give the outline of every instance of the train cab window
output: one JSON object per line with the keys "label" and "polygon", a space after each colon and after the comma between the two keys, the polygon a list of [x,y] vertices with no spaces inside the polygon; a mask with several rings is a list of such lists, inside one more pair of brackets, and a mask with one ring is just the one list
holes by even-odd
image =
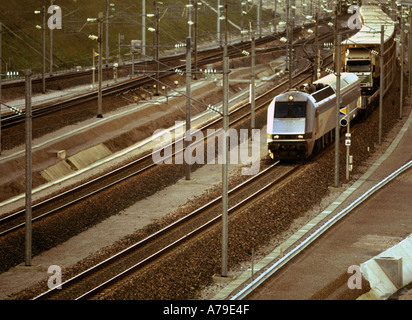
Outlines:
{"label": "train cab window", "polygon": [[368,60],[347,60],[347,66],[346,71],[349,72],[370,72],[370,61]]}
{"label": "train cab window", "polygon": [[277,102],[275,106],[275,111],[274,118],[304,118],[306,113],[306,102],[300,102],[294,101],[296,102]]}

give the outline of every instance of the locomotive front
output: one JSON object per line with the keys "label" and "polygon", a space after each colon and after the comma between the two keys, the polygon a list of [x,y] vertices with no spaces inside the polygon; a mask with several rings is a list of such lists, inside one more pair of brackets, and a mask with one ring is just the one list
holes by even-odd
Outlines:
{"label": "locomotive front", "polygon": [[306,119],[310,117],[313,112],[311,109],[313,108],[311,100],[306,93],[292,91],[276,96],[273,100],[268,108],[267,127],[267,144],[269,153],[271,158],[279,160],[304,159],[309,156],[310,142],[311,134],[307,132],[308,128]]}

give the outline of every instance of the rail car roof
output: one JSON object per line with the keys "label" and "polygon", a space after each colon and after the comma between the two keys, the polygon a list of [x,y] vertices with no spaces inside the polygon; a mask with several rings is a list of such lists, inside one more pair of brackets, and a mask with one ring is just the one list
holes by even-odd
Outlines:
{"label": "rail car roof", "polygon": [[[358,76],[356,74],[350,73],[341,73],[341,87],[340,85],[341,90],[354,83],[359,80]],[[335,74],[330,74],[326,76],[312,83],[315,83],[313,84],[321,83],[325,85],[325,86],[329,86],[333,88],[336,92],[336,78],[337,78]]]}
{"label": "rail car roof", "polygon": [[361,8],[361,13],[364,20],[362,28],[354,35],[348,39],[342,42],[342,45],[354,45],[359,44],[363,45],[370,44],[375,45],[380,44],[381,32],[381,26],[384,25],[385,26],[384,39],[385,42],[393,36],[395,31],[395,25],[393,20],[377,5],[362,5]]}

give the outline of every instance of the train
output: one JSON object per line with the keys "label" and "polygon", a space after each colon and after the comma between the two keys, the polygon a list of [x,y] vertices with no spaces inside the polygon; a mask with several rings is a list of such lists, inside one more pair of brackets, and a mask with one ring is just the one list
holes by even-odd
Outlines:
{"label": "train", "polygon": [[277,160],[292,160],[307,159],[334,141],[338,116],[341,128],[360,114],[365,115],[370,111],[370,102],[380,91],[380,61],[379,57],[381,32],[381,25],[385,25],[384,40],[384,93],[386,93],[393,81],[395,74],[396,53],[394,21],[376,5],[366,5],[361,7],[362,28],[354,35],[341,43],[341,70],[340,89],[341,101],[338,114],[336,99],[337,78],[335,74],[328,75],[314,82],[277,95],[270,104],[267,111],[267,146],[270,157]]}
{"label": "train", "polygon": [[395,23],[378,5],[370,4],[360,7],[363,24],[361,28],[358,32],[341,43],[341,71],[355,73],[361,80],[362,109],[365,111],[370,103],[378,94],[378,90],[380,86],[380,77],[381,65],[380,61],[381,41],[381,26],[384,25],[384,95],[392,84],[396,70],[396,60]]}
{"label": "train", "polygon": [[[330,74],[310,84],[306,84],[294,90],[288,91],[276,96],[268,107],[267,116],[267,143],[269,154],[274,160],[287,160],[306,159],[332,142],[334,138],[337,119],[336,98],[337,78],[336,74]],[[342,73],[340,83],[341,110],[339,115],[342,127],[357,116],[361,106],[360,79],[354,73]]]}

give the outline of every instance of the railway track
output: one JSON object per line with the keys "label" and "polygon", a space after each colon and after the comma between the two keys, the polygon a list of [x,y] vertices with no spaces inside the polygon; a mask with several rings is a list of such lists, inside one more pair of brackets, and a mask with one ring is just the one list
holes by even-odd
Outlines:
{"label": "railway track", "polygon": [[[139,271],[154,261],[158,262],[163,257],[170,253],[175,248],[181,249],[184,245],[216,225],[221,221],[221,197],[219,197],[177,221],[104,261],[61,284],[62,290],[54,288],[36,297],[35,299],[91,299],[108,288],[117,284],[126,277]],[[229,191],[229,199],[231,206],[228,211],[229,217],[233,216],[236,212],[240,212],[247,206],[269,192],[273,191],[273,187],[282,182],[299,169],[299,165],[287,167],[277,167],[275,163],[255,176]],[[249,196],[244,196],[246,191]]]}
{"label": "railway track", "polygon": [[[122,82],[112,86],[102,89],[102,96],[105,97],[116,95],[138,88],[144,87],[153,82],[156,74],[155,67],[151,67],[152,63],[151,61],[147,67],[146,62],[135,64],[135,69],[137,73],[141,72],[145,74],[137,78]],[[96,100],[98,96],[97,90],[62,101],[33,106],[33,118],[40,118],[46,115],[81,104]],[[174,74],[176,69],[184,71],[187,66],[181,62],[187,57],[183,54],[167,56],[160,59],[159,63],[161,67],[159,71],[159,80]],[[197,65],[202,66],[211,63],[215,63],[221,61],[222,51],[221,47],[202,51],[198,53],[199,57]],[[15,126],[24,122],[25,114],[17,114],[9,113],[2,116],[2,129],[6,129]],[[230,47],[228,53],[231,59],[242,55],[242,51],[250,47],[250,42],[240,43]],[[59,76],[54,80],[59,81],[67,78],[85,76],[91,75],[91,70],[79,73],[70,73]],[[258,39],[257,45],[262,45],[268,42],[277,40],[268,36]],[[12,82],[9,86],[24,85],[24,82]],[[7,82],[2,86],[3,90],[8,88]],[[123,66],[122,68],[131,68],[131,66]],[[148,67],[151,71],[145,71]],[[36,83],[37,79],[32,82]]]}
{"label": "railway track", "polygon": [[[94,195],[132,177],[143,173],[149,170],[155,166],[152,159],[152,155],[148,154],[123,166],[56,196],[33,205],[32,209],[33,223],[33,227],[35,227],[35,223],[60,211],[70,206]],[[23,208],[15,213],[4,215],[0,219],[0,237],[1,237],[23,228],[25,224],[25,210]],[[287,89],[288,84],[288,80],[284,80],[279,84],[255,99],[256,103],[255,109],[258,111],[264,108],[268,105],[275,95]],[[246,102],[230,112],[230,126],[234,126],[250,116],[250,103]],[[307,67],[293,77],[294,87],[306,81],[312,76],[307,74],[311,67]],[[218,118],[211,121],[199,129],[205,132],[209,129],[214,128],[221,128],[221,123],[222,119]],[[182,138],[174,140],[174,144],[181,143]],[[208,136],[205,134],[205,142]],[[324,59],[330,59],[330,56]]]}
{"label": "railway track", "polygon": [[[120,277],[124,277],[128,274],[129,274],[134,271],[136,267],[141,269],[143,265],[145,265],[148,263],[150,259],[146,262],[143,262],[135,267],[131,268],[131,267],[127,268],[122,271],[118,272],[113,275],[113,272],[111,277],[108,278],[113,278],[110,283],[118,281],[119,280],[114,280]],[[261,197],[264,192],[269,192],[273,188],[274,184],[272,182],[267,184],[266,183],[266,187],[254,192],[254,196],[245,201],[245,206],[249,201],[249,203],[254,199],[260,195]],[[98,284],[87,290],[85,291],[91,291],[91,292],[85,295],[85,292],[75,297],[78,298],[89,298],[92,293],[93,295],[102,290],[105,286],[109,285],[109,281],[107,284],[102,287],[101,288],[101,283]],[[268,102],[273,98],[271,97],[267,97],[268,92],[266,94],[258,97],[257,99],[258,103],[256,104],[257,108],[258,109],[259,109],[266,106]],[[307,79],[311,75],[304,74],[306,73],[308,68],[307,67],[304,71],[303,69],[303,76],[302,74],[298,74],[294,76],[295,82],[296,80],[296,85]],[[277,94],[277,90],[281,90],[285,90],[288,85],[288,81],[286,80],[277,86],[276,91],[274,87],[272,94],[273,95]],[[198,231],[193,231],[192,235],[191,236],[185,235],[180,238],[186,239],[191,238],[193,238],[197,233],[198,235]],[[242,119],[249,116],[248,112],[243,113],[245,114],[239,116],[237,120],[238,121],[242,121],[239,119]],[[162,250],[158,250],[165,253],[160,253],[156,254],[159,255],[163,255],[170,249],[166,249]],[[250,105],[246,103],[246,109],[244,105],[243,108],[244,109],[250,110]],[[248,188],[248,190],[252,190],[254,188],[249,185],[248,185],[243,186]],[[240,202],[243,206],[243,200],[241,203],[238,199],[233,202],[237,203]],[[50,214],[44,214],[43,218],[51,214],[52,212],[48,213]],[[83,277],[83,275],[79,275],[78,277],[74,277],[79,279]],[[25,214],[23,210],[20,214],[21,215]],[[21,228],[25,225],[21,225],[17,228]],[[269,179],[270,181],[274,180],[276,179],[270,178]],[[241,210],[242,206],[237,208]],[[216,201],[215,205],[219,206]],[[218,216],[215,220],[215,221],[219,219]],[[34,222],[33,226],[36,227],[36,225]],[[292,174],[293,170],[292,171],[288,174]],[[183,240],[177,243],[182,243]],[[77,280],[73,280],[74,282],[79,281]],[[279,182],[280,184],[280,180],[276,180]],[[116,274],[122,274],[118,276]],[[100,278],[100,275],[96,277]],[[7,232],[2,235],[9,233]],[[58,298],[56,299],[62,299],[60,298],[62,297]],[[286,178],[286,175],[283,177]],[[154,260],[155,256],[153,256]],[[95,268],[99,268],[98,266]],[[70,297],[67,299],[71,299]],[[233,199],[232,196],[231,199]],[[199,232],[201,232],[200,229]],[[77,285],[74,286],[77,287]],[[267,191],[262,191],[265,190]],[[41,219],[40,217],[39,220]],[[57,292],[59,291],[58,289]]]}
{"label": "railway track", "polygon": [[[58,111],[96,100],[98,96],[97,90],[92,92],[86,93],[66,100],[62,102],[57,102],[36,106],[33,107],[33,119],[40,118]],[[103,98],[123,93],[137,88],[144,87],[153,81],[154,74],[142,76],[135,79],[123,82],[103,89],[102,94]],[[25,119],[25,114],[8,114],[3,117],[2,124],[2,129],[6,129],[24,123]],[[175,73],[175,68],[184,68],[184,65],[177,65],[161,71],[160,79],[164,78]],[[208,59],[204,61],[211,61]]]}
{"label": "railway track", "polygon": [[[85,69],[85,70],[65,72],[63,73],[56,73],[51,76],[46,76],[46,85],[48,86],[69,79],[75,79],[78,81],[84,78],[91,79],[92,73],[92,69]],[[4,97],[6,96],[8,90],[17,90],[21,89],[23,94],[25,85],[23,80],[18,80],[4,81],[3,78],[2,88]],[[168,64],[185,58],[185,53],[175,54],[169,56],[159,57],[159,64]],[[287,33],[284,31],[278,33],[275,35],[266,36],[256,39],[256,45],[258,46],[264,44],[268,41],[272,41],[278,39]],[[219,46],[214,48],[198,51],[198,55],[204,55],[217,54],[221,55],[222,50]],[[232,46],[242,50],[250,48],[251,43],[246,41],[233,44]],[[155,64],[154,61],[146,60],[133,63],[137,69],[151,63]],[[129,73],[132,68],[131,64],[127,65],[122,65],[118,67],[118,72],[122,72]],[[36,75],[32,81],[33,86],[40,85],[42,84],[42,80],[41,75]],[[103,73],[114,70],[112,66],[103,66]],[[301,31],[302,27],[296,26],[293,32],[297,32]],[[308,28],[314,27],[314,23],[306,24],[304,25]],[[324,22],[325,20],[321,20],[320,23]]]}
{"label": "railway track", "polygon": [[[256,98],[256,111],[267,106],[267,105],[279,91],[286,90],[289,81],[285,80],[270,91]],[[46,212],[41,213],[38,218],[34,218],[40,220],[44,217],[48,216],[71,204],[55,206],[57,199],[59,203],[63,199],[58,197],[51,200],[48,200],[44,203],[39,204],[39,207],[53,206],[56,207]],[[250,110],[250,104],[248,103],[231,112],[231,119],[233,119],[233,115],[237,114],[238,118],[234,121],[237,122],[249,116],[249,112],[245,112],[245,110]],[[292,86],[296,86],[310,78],[307,74],[311,69],[307,67],[299,73],[293,76],[295,82]],[[2,236],[23,227],[25,224],[12,222],[16,225],[11,228],[3,228],[1,235]],[[11,219],[14,219],[20,216],[19,220],[24,214],[24,210],[3,219],[0,222],[1,226],[8,220],[10,224]],[[130,174],[128,177],[135,175],[148,169],[150,166],[145,167],[138,159],[143,168],[137,172]],[[71,201],[71,203],[79,201],[90,196],[90,193]],[[73,197],[70,190],[66,195],[68,198]],[[219,123],[220,119],[214,121],[214,124],[220,127]],[[111,183],[107,184],[107,189],[110,185],[114,185],[116,181]],[[96,182],[98,179],[94,183],[98,184],[102,182]],[[127,180],[127,177],[123,178]]]}
{"label": "railway track", "polygon": [[[40,118],[58,111],[96,100],[98,96],[97,90],[62,101],[49,103],[33,106],[32,115],[33,119]],[[117,84],[103,89],[102,94],[103,98],[123,93],[138,88],[142,88],[153,82],[156,75],[153,71],[145,72],[146,75]],[[186,58],[185,54],[169,56],[160,58],[159,64],[163,65],[163,69],[159,70],[159,80],[174,74],[176,69],[184,71],[187,65],[180,63]],[[222,48],[214,48],[198,52],[199,59],[197,63],[197,67],[218,62],[222,60]],[[25,117],[24,113],[18,114],[9,113],[2,116],[2,125],[1,129],[7,129],[25,122]],[[229,46],[228,54],[231,59],[243,56],[244,50],[250,50],[251,42],[242,42]],[[256,39],[256,47],[258,47],[273,42],[278,42],[281,37],[285,35],[285,31],[274,36],[270,35]],[[91,70],[86,71],[70,73],[54,76],[52,80],[61,81],[72,77],[76,78],[86,76],[91,77]],[[9,83],[5,82],[2,86],[3,90],[12,89],[18,86],[24,86],[24,82],[15,81]],[[147,62],[135,63],[135,70],[142,73],[147,67]],[[266,47],[259,51],[264,53],[283,50],[284,49],[273,47]],[[294,34],[302,31],[301,27],[295,27]],[[42,79],[33,79],[33,85],[40,81]],[[121,68],[131,69],[131,66],[122,66]],[[155,64],[151,61],[150,64]]]}

